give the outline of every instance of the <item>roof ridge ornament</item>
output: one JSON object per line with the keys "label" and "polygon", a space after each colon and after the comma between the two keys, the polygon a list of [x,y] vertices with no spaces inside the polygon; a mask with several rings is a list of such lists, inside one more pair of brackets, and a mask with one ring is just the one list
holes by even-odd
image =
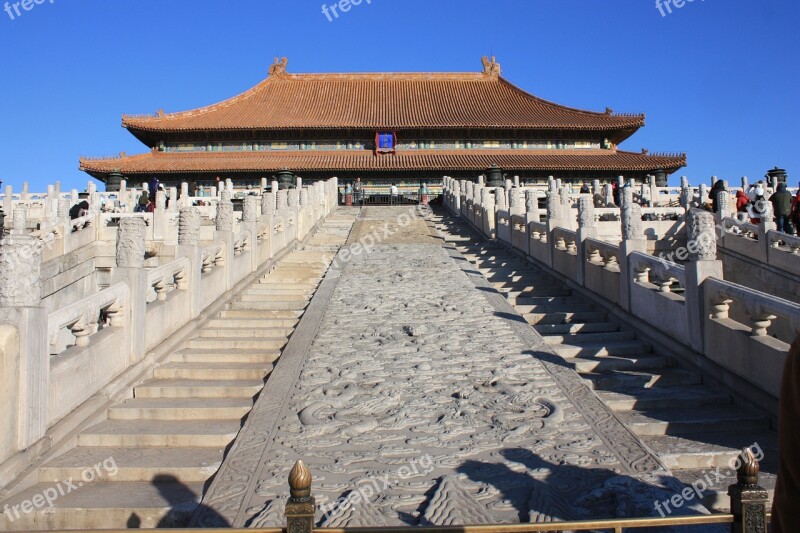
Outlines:
{"label": "roof ridge ornament", "polygon": [[274,62],[269,69],[269,76],[282,77],[286,74],[286,68],[289,60],[285,57],[281,58],[275,57]]}
{"label": "roof ridge ornament", "polygon": [[495,56],[491,56],[491,59],[486,56],[482,57],[483,70],[483,74],[488,77],[497,78],[501,75],[501,67],[499,63],[497,63]]}

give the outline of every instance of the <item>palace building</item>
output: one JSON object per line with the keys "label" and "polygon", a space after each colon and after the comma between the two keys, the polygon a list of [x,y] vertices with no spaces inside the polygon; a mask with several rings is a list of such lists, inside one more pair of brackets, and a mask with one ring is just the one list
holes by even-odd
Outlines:
{"label": "palace building", "polygon": [[260,186],[261,179],[294,174],[311,180],[338,176],[341,183],[361,178],[365,186],[440,184],[443,175],[472,180],[492,167],[526,182],[543,181],[549,176],[578,181],[597,179],[608,181],[620,175],[640,179],[651,173],[662,180],[686,164],[686,155],[623,151],[617,147],[644,125],[644,115],[586,111],[558,105],[532,95],[504,79],[495,58],[483,58],[483,71],[472,73],[383,73],[293,74],[286,72],[287,59],[275,60],[266,79],[253,88],[220,103],[188,111],[141,116],[123,115],[122,125],[150,149],[144,153],[107,158],[80,158],[80,168],[115,190],[122,178],[138,184],[156,175],[165,185],[187,182],[210,186],[217,177],[232,179],[237,187]]}

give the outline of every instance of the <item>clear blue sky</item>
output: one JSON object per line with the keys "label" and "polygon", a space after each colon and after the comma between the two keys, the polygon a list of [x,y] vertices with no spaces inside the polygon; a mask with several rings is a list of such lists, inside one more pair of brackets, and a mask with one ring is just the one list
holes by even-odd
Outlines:
{"label": "clear blue sky", "polygon": [[608,105],[618,112],[646,112],[648,124],[622,146],[628,150],[687,151],[690,165],[683,171],[694,184],[714,175],[737,181],[742,174],[756,179],[775,164],[788,169],[792,184],[800,180],[800,2],[796,0],[695,0],[662,16],[653,0],[376,0],[364,1],[331,22],[322,14],[322,0],[45,0],[19,16],[0,10],[0,179],[18,189],[26,179],[36,191],[59,178],[66,187],[84,188],[88,177],[77,170],[79,156],[143,152],[145,147],[119,126],[122,113],[152,113],[161,108],[169,112],[210,104],[237,94],[263,79],[275,54],[289,57],[289,72],[408,71],[480,71],[480,56],[495,54],[507,79],[529,92],[566,105],[601,111]]}

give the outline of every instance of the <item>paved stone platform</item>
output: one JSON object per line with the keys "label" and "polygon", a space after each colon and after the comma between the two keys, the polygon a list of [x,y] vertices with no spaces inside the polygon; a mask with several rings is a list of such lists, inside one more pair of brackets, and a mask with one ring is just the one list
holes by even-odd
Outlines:
{"label": "paved stone platform", "polygon": [[[363,210],[350,239],[352,253],[339,254],[317,292],[241,432],[205,496],[193,524],[200,526],[266,527],[283,525],[288,473],[296,459],[303,459],[313,474],[320,526],[439,525],[533,522],[602,517],[654,516],[653,502],[667,499],[682,488],[653,454],[519,315],[499,307],[481,279],[454,247],[432,233],[432,226],[409,208],[370,208]],[[702,507],[686,505],[681,514],[703,512]],[[364,242],[370,234],[376,242]]]}

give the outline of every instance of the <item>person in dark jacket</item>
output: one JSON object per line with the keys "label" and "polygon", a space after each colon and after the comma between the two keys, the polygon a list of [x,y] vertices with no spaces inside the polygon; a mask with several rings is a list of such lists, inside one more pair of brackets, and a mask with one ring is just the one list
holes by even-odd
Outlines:
{"label": "person in dark jacket", "polygon": [[70,219],[72,220],[88,215],[89,206],[89,202],[84,200],[76,204],[70,208],[69,213]]}
{"label": "person in dark jacket", "polygon": [[787,190],[786,185],[781,183],[778,187],[777,191],[769,199],[772,204],[777,230],[786,233],[792,233],[790,221],[790,217],[792,209],[792,194]]}
{"label": "person in dark jacket", "polygon": [[794,533],[800,523],[800,456],[797,452],[800,448],[800,428],[797,423],[800,418],[800,334],[792,344],[784,366],[781,385],[779,409],[778,454],[779,462],[772,514],[772,533]]}
{"label": "person in dark jacket", "polygon": [[149,202],[156,202],[156,194],[158,190],[160,183],[157,177],[153,177],[151,181],[150,181],[148,185],[149,195]]}
{"label": "person in dark jacket", "polygon": [[713,184],[708,194],[712,204],[712,212],[717,213],[719,208],[718,201],[718,193],[726,191],[725,185],[723,180],[719,179]]}

